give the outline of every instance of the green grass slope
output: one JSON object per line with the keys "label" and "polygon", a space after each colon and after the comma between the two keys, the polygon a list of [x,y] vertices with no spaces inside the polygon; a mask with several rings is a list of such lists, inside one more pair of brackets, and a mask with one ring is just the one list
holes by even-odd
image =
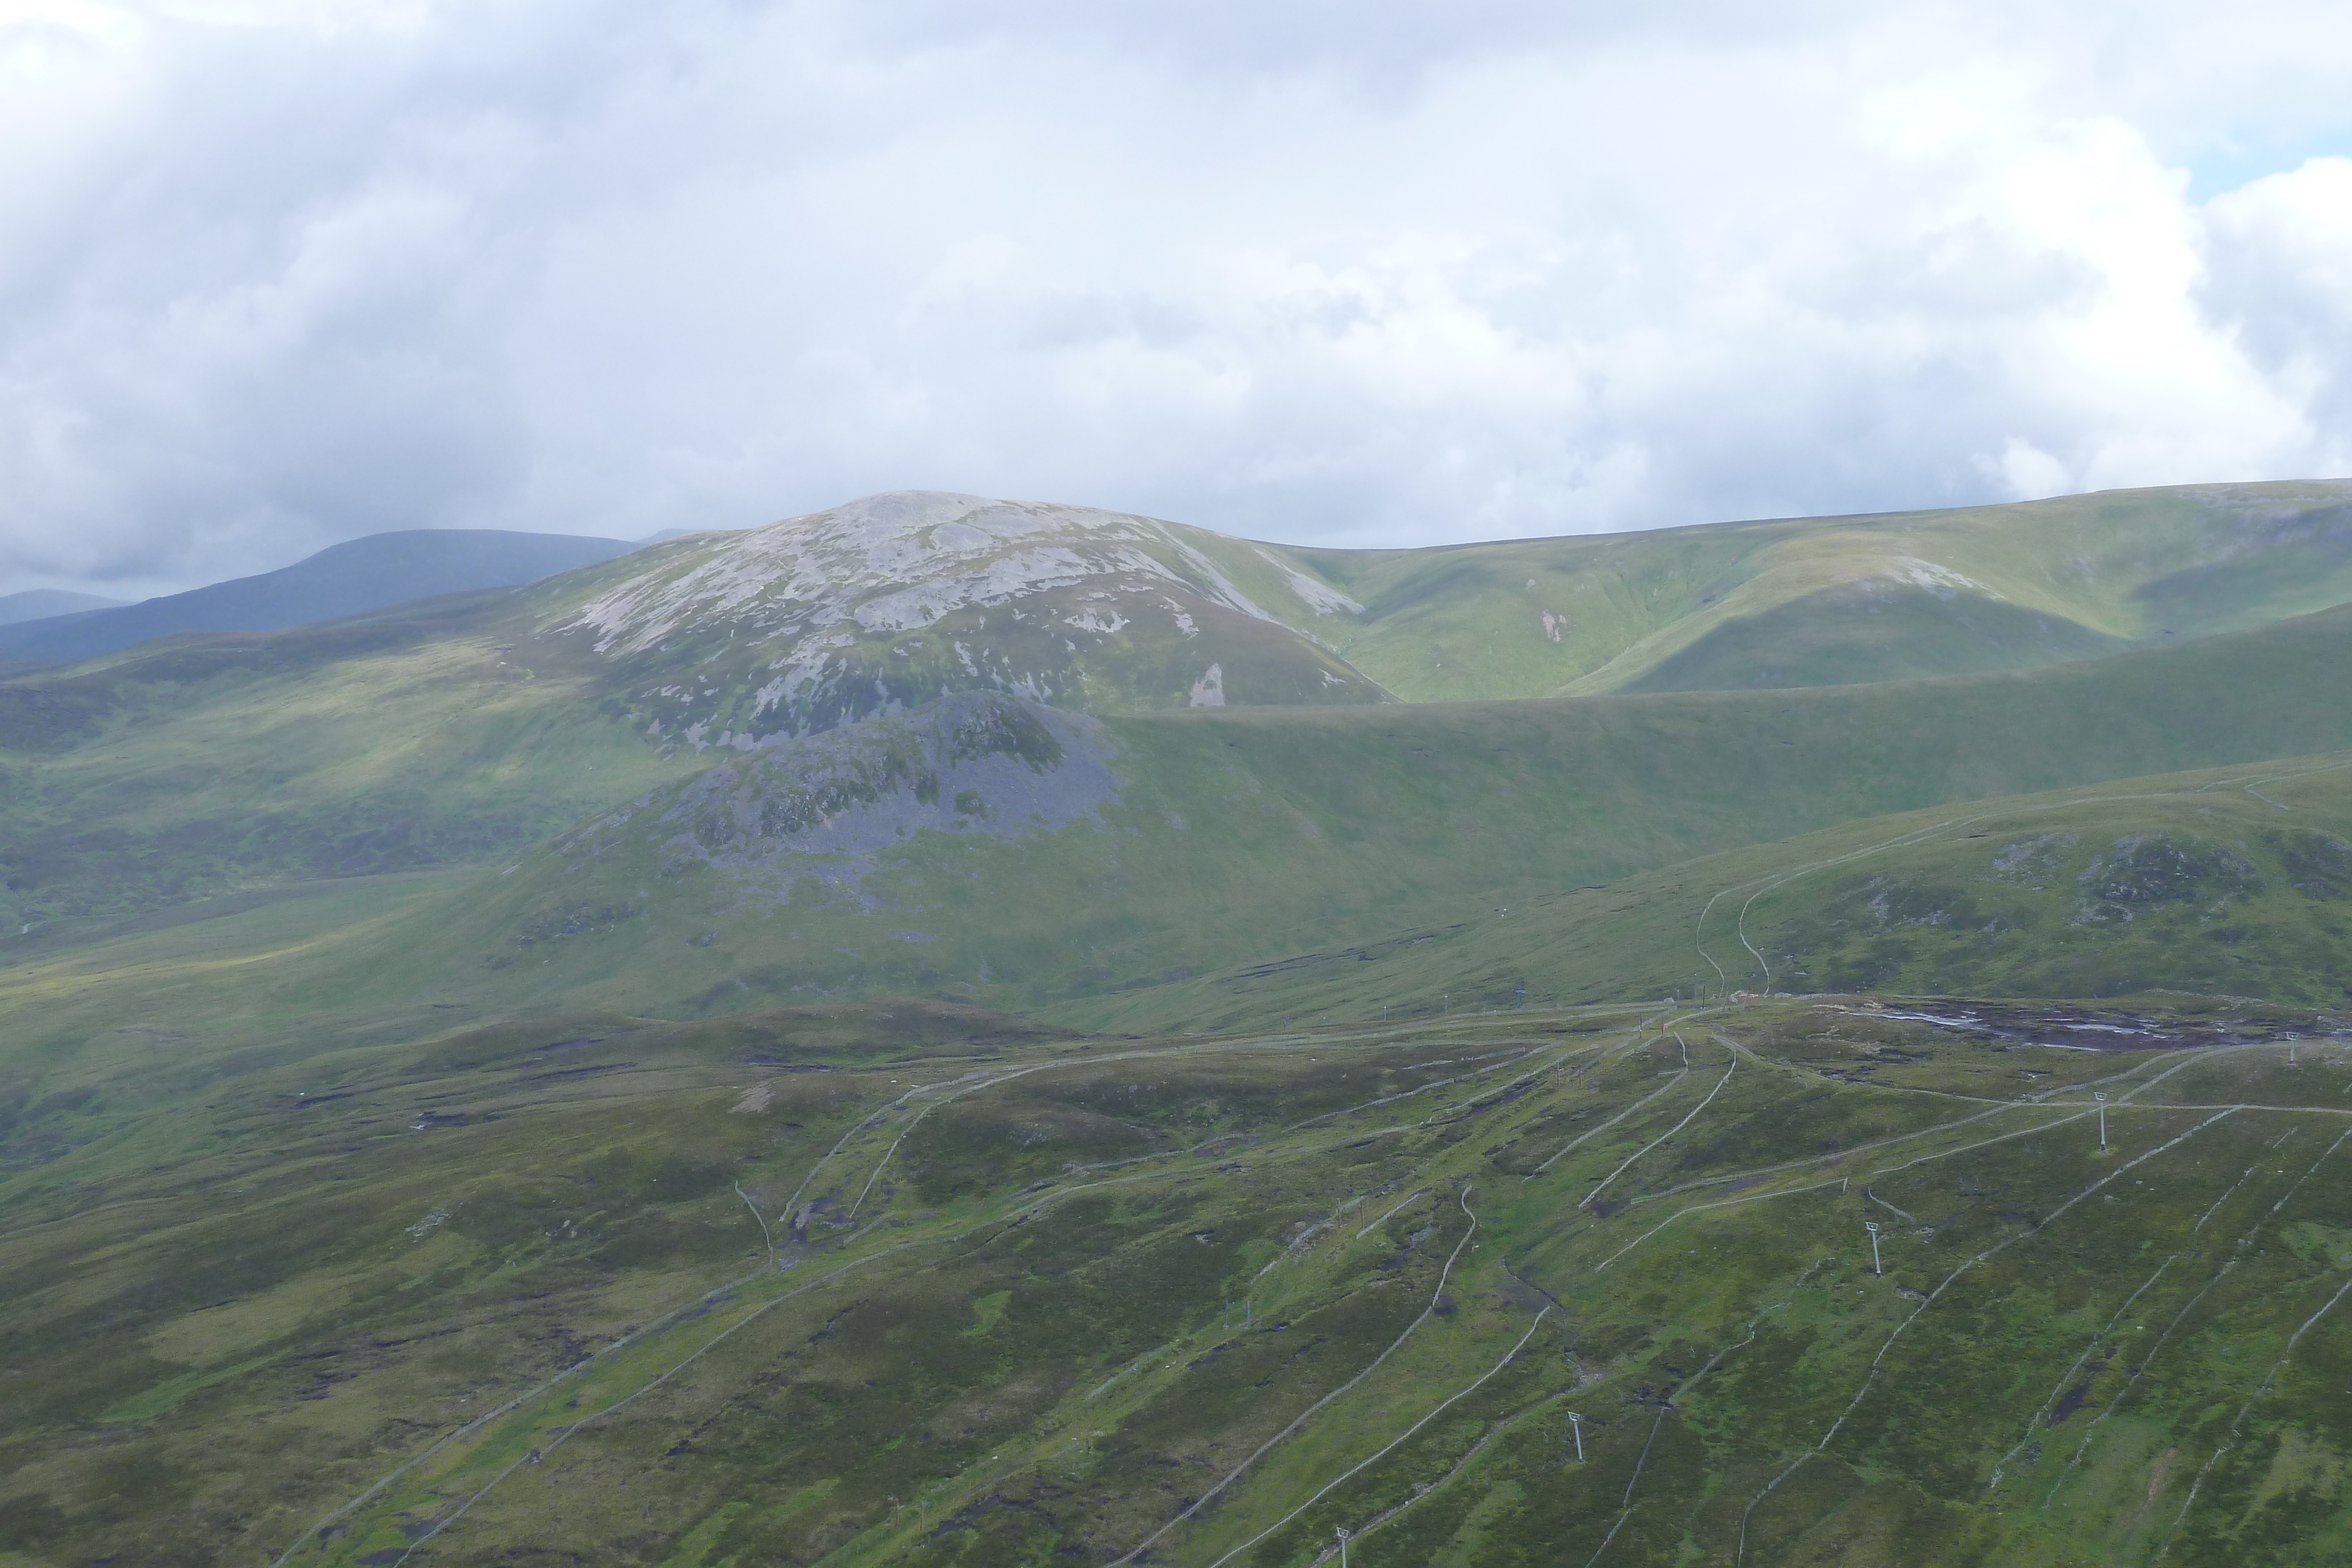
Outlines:
{"label": "green grass slope", "polygon": [[1062,1040],[979,1016],[896,1003],[692,1025],[601,1013],[433,1035],[244,1073],[0,1185],[0,1519],[11,1563],[1318,1563],[1346,1527],[1351,1563],[1718,1561],[1757,1564],[2322,1564],[2341,1556],[2352,1218],[2342,1173],[2352,1069],[2314,1013],[2183,1010],[2173,1049],[2054,1050],[1849,1007],[1549,1011],[1213,1040]]}
{"label": "green grass slope", "polygon": [[1220,1029],[1274,1026],[1287,1019],[1351,1023],[1650,997],[1853,992],[2050,998],[2198,992],[2314,1006],[2343,1006],[2352,995],[2352,752],[1966,803],[1851,822],[1797,838],[1708,855],[1602,885],[1497,901],[1354,942],[1283,948],[1220,973],[1053,1007],[1043,1015],[1085,1029]]}
{"label": "green grass slope", "polygon": [[1462,700],[1636,689],[1739,689],[2037,666],[2115,646],[2238,630],[2352,601],[2352,486],[2332,482],[2175,486],[1952,510],[1698,526],[1633,534],[1514,541],[1409,551],[1295,550],[1292,557],[1365,605],[1360,625],[1337,643],[1352,664],[1407,701]]}
{"label": "green grass slope", "polygon": [[646,745],[600,685],[603,671],[554,644],[516,651],[529,629],[528,596],[495,592],[433,601],[320,627],[267,633],[191,634],[64,671],[0,684],[0,928],[28,938],[205,894],[472,861],[515,850],[682,768]]}
{"label": "green grass slope", "polygon": [[[193,923],[141,932],[142,919],[0,933],[0,1019],[29,1058],[114,1028],[331,1036],[327,1019],[575,1007],[710,1014],[835,998],[909,993],[1019,1008],[1140,990],[1431,925],[1895,811],[2352,746],[2352,718],[2333,697],[2352,612],[2023,674],[1784,692],[1091,718],[977,696],[691,768],[681,757],[663,775],[621,724],[585,732],[639,771],[637,801],[476,872],[313,888],[290,901],[250,907],[268,888],[179,907]],[[1696,990],[1703,972],[1682,936],[1599,971],[1616,988],[1559,993],[1591,998]],[[551,744],[501,782],[519,814],[612,781]],[[451,733],[498,716],[476,674],[447,683]],[[569,676],[560,671],[487,688],[521,706]],[[321,747],[319,790],[351,764]],[[226,814],[236,776],[214,777]]]}
{"label": "green grass slope", "polygon": [[1819,591],[1717,627],[1615,689],[1630,693],[1830,685],[2033,667],[2118,652],[2131,643],[2073,622],[1979,596],[1941,595],[1914,587],[1867,581]]}
{"label": "green grass slope", "polygon": [[[0,682],[0,931],[58,931],[195,897],[313,879],[486,862],[754,739],[906,708],[957,688],[1002,689],[1080,711],[1251,703],[1384,702],[1386,694],[1252,599],[1310,625],[1339,601],[1255,546],[1168,526],[1066,508],[1031,508],[1075,539],[961,564],[981,575],[924,580],[921,561],[834,562],[837,618],[824,619],[786,532],[691,537],[516,591],[433,600],[338,622],[271,633],[205,633],[159,641],[104,660]],[[643,637],[613,641],[588,623],[600,605]],[[681,621],[658,619],[673,590],[692,603]],[[1081,544],[1102,553],[1102,571],[1077,572]],[[925,593],[969,598],[936,617]],[[1095,538],[1116,525],[1142,540]]]}
{"label": "green grass slope", "polygon": [[1157,984],[1472,909],[1620,879],[1724,849],[1924,806],[2352,746],[2352,716],[2332,695],[2352,624],[2348,611],[2231,635],[2021,674],[1787,692],[1066,719],[1004,705],[961,727],[932,709],[727,761],[535,850],[421,923],[403,950],[457,994],[509,998],[595,998],[599,1006],[723,1009],[830,996],[909,992],[1019,1007]]}
{"label": "green grass slope", "polygon": [[[991,690],[1099,716],[1213,705],[1338,705],[1603,689],[1781,687],[2048,664],[2137,642],[2202,637],[2344,597],[2348,511],[2339,485],[2196,487],[1886,518],[1807,520],[1412,552],[1297,552],[1115,514],[929,496],[886,497],[750,534],[689,537],[518,591],[440,601],[277,635],[221,634],[164,642],[91,664],[0,683],[0,930],[126,915],[193,897],[317,878],[487,861],[726,749],[902,710],[958,690]],[[2193,759],[2123,758],[2126,772]],[[1906,802],[1855,800],[1864,813]]]}

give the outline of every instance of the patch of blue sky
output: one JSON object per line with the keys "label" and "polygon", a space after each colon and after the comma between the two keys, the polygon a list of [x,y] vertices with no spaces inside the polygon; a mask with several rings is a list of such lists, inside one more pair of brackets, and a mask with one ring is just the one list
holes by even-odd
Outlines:
{"label": "patch of blue sky", "polygon": [[2316,137],[2277,139],[2250,134],[2228,136],[2200,149],[2180,162],[2189,174],[2188,198],[2198,204],[2272,174],[2293,172],[2311,159],[2320,157],[2352,157],[2352,127],[2345,127]]}

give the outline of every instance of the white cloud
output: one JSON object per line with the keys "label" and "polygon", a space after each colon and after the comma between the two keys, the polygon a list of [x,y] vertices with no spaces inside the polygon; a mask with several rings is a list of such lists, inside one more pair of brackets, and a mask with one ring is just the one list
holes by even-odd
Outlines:
{"label": "white cloud", "polygon": [[1398,543],[1966,501],[2095,486],[2345,471],[2352,163],[2320,158],[2199,204],[2181,166],[2226,145],[2323,141],[2352,121],[2352,26],[2328,8],[1900,6],[1585,10],[1531,5],[853,5],[306,4],[263,0],[150,8],[0,0],[0,575],[26,581],[198,580],[269,567],[337,538],[408,525],[505,526],[614,533],[753,522],[880,488],[919,485],[1124,507],[1281,539]]}

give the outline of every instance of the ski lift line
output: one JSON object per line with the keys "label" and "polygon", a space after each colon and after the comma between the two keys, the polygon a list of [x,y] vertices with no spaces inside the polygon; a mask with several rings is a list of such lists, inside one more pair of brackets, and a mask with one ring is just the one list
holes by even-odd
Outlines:
{"label": "ski lift line", "polygon": [[1360,1239],[1369,1235],[1407,1207],[1433,1191],[1432,1187],[1424,1187],[1412,1195],[1378,1218],[1357,1232],[1356,1239]]}
{"label": "ski lift line", "polygon": [[2192,1226],[2192,1234],[2201,1231],[2202,1226],[2254,1173],[2256,1166],[2248,1166],[2238,1180],[2231,1185],[2204,1212]]}
{"label": "ski lift line", "polygon": [[2341,1287],[2296,1330],[2262,1383],[2239,1408],[2221,1442],[2200,1469],[2152,1563],[2162,1562],[2201,1488],[2202,1481],[2220,1459],[2236,1445],[2237,1432],[2248,1412],[2269,1390],[2280,1370],[2284,1368],[2301,1338],[2348,1292],[2352,1292],[2352,1277],[2348,1277]]}
{"label": "ski lift line", "polygon": [[2058,1218],[2129,1170],[2166,1152],[2233,1113],[2224,1110],[2100,1177],[2056,1208],[2035,1228],[2021,1231],[1968,1259],[1954,1270],[1895,1328],[1870,1364],[1856,1393],[1816,1443],[1801,1454],[1752,1498],[1743,1515],[1738,1553],[1734,1565],[1743,1559],[1746,1527],[1756,1505],[1810,1458],[1825,1451],[1843,1425],[1868,1395],[1889,1351],[1906,1331],[1964,1273],[2029,1236],[2039,1234]]}
{"label": "ski lift line", "polygon": [[1633,1494],[1651,1448],[1665,1414],[1672,1407],[1662,1402],[1629,1481],[1624,1501],[1620,1513],[1587,1563],[1586,1568],[1591,1568],[1606,1552],[1633,1511]]}
{"label": "ski lift line", "polygon": [[[1392,1094],[1379,1097],[1353,1106],[1319,1114],[1283,1128],[1279,1136],[1325,1121],[1387,1104],[1474,1078],[1528,1059],[1544,1048],[1537,1046],[1512,1058]],[[1586,1051],[1600,1049],[1589,1046]]]}
{"label": "ski lift line", "polygon": [[1127,1366],[1113,1374],[1085,1396],[1089,1401],[1097,1398],[1122,1379],[1145,1366],[1161,1355],[1170,1354],[1178,1342],[1171,1341],[1169,1344],[1149,1351]]}
{"label": "ski lift line", "polygon": [[[1418,1491],[1389,1510],[1374,1517],[1352,1533],[1356,1541],[1389,1524],[1410,1509],[1436,1493],[1466,1470],[1474,1460],[1504,1434],[1548,1407],[1572,1396],[1576,1390],[1562,1389],[1553,1393],[1499,1421],[1424,1491]],[[1328,1561],[1330,1554],[1328,1549],[1318,1562]]]}
{"label": "ski lift line", "polygon": [[[367,1500],[381,1492],[384,1488],[421,1465],[451,1443],[476,1432],[502,1416],[510,1416],[514,1409],[547,1392],[573,1373],[583,1370],[599,1359],[606,1359],[623,1349],[626,1349],[648,1334],[667,1327],[680,1312],[687,1312],[711,1294],[707,1291],[701,1295],[696,1295],[693,1302],[686,1302],[658,1315],[640,1328],[636,1328],[590,1356],[583,1356],[577,1361],[530,1387],[514,1396],[492,1410],[487,1410],[480,1416],[475,1416],[473,1419],[425,1446],[424,1452],[384,1474],[378,1481],[352,1500],[319,1521],[305,1531],[299,1539],[285,1550],[269,1568],[284,1568],[308,1541],[335,1521],[367,1503]],[[763,1266],[752,1272],[719,1284],[717,1291],[731,1291],[767,1274],[767,1267]],[[853,1125],[841,1143],[849,1143],[849,1136],[859,1130]],[[819,1166],[831,1157],[829,1154],[815,1162]],[[809,1176],[816,1176],[816,1166],[809,1166]],[[802,1187],[807,1187],[807,1177],[802,1177]],[[835,1145],[835,1152],[840,1149],[840,1145]],[[795,1202],[800,1195],[795,1192]],[[947,1237],[951,1240],[956,1237]],[[911,1242],[907,1246],[916,1246]]]}
{"label": "ski lift line", "polygon": [[1832,1186],[1844,1186],[1846,1179],[1842,1177],[1801,1186],[1786,1188],[1710,1203],[1691,1206],[1676,1212],[1594,1267],[1593,1271],[1599,1272],[1675,1221],[1689,1214],[1818,1190]]}
{"label": "ski lift line", "polygon": [[[1867,1179],[1871,1181],[1925,1164],[2019,1138],[2052,1130],[2088,1117],[2092,1113],[2086,1110],[1948,1149],[1921,1155],[1898,1165],[1880,1167],[1871,1172]],[[2021,1103],[2017,1109],[2047,1110],[2052,1108],[2039,1104]],[[1942,1126],[1960,1124],[1981,1117],[1964,1118],[1962,1124],[1947,1124]],[[1941,1126],[1927,1131],[1943,1130]],[[1823,1158],[1842,1157],[1834,1155]],[[1985,1115],[1997,1113],[1990,1111]]]}
{"label": "ski lift line", "polygon": [[2104,1326],[2095,1333],[2053,1386],[2049,1394],[2028,1420],[2025,1435],[2005,1454],[1994,1469],[1987,1489],[1988,1496],[1998,1488],[2008,1465],[2032,1441],[2035,1424],[2042,1421],[2055,1406],[2068,1385],[2099,1344],[2105,1340],[2121,1318],[2182,1254],[2176,1253],[2166,1258],[2143,1284],[2129,1294]]}
{"label": "ski lift line", "polygon": [[779,1217],[789,1217],[797,1210],[800,1201],[809,1184],[823,1166],[838,1154],[857,1133],[866,1130],[871,1116],[858,1119],[826,1154],[814,1163]]}
{"label": "ski lift line", "polygon": [[[832,1148],[814,1165],[782,1213],[787,1217],[797,1209],[800,1200],[820,1168],[840,1153],[856,1134],[879,1124],[879,1117],[893,1105],[900,1105],[916,1093],[948,1085],[944,1084],[920,1084],[885,1104],[874,1113],[854,1124]],[[979,1077],[981,1082],[967,1083],[925,1106],[906,1130],[909,1132],[931,1110],[958,1097],[1032,1073],[1071,1063],[1058,1061],[1037,1063],[992,1077],[983,1076],[985,1069],[966,1077]],[[1177,1048],[1160,1052],[1121,1052],[1087,1060],[1087,1064],[1092,1065],[1142,1057],[1189,1052],[1190,1048]],[[905,1131],[891,1145],[893,1152],[905,1134]],[[881,1166],[877,1165],[875,1175],[878,1176]],[[856,1211],[855,1205],[850,1212],[853,1218]],[[869,1176],[867,1191],[873,1181]]]}
{"label": "ski lift line", "polygon": [[[866,1264],[908,1249],[957,1239],[966,1232],[953,1236],[909,1240],[858,1259],[793,1290],[780,1293],[750,1311],[665,1372],[613,1403],[575,1421],[539,1450],[542,1458],[580,1429],[603,1419],[662,1384],[741,1328],[775,1307],[821,1287]],[[580,1362],[443,1440],[444,1444],[513,1410],[552,1387],[554,1384],[668,1322],[676,1313],[670,1313],[593,1355]],[[432,1533],[411,1543],[394,1562],[394,1568],[428,1542],[436,1540],[449,1526],[529,1459],[529,1453],[509,1465],[436,1524]],[[426,1458],[443,1445],[438,1443],[329,1518],[341,1517]],[[315,1526],[272,1566],[281,1568],[323,1526]],[[746,1275],[736,1285],[760,1276]]]}
{"label": "ski lift line", "polygon": [[[2320,1115],[2352,1117],[2352,1107],[2320,1105],[2289,1104],[2252,1102],[2164,1102],[2131,1106],[2137,1110],[2162,1111],[2209,1111],[2225,1109],[2276,1113],[2299,1115]],[[2045,1105],[2080,1105],[2084,1102],[2051,1099],[2042,1099],[2032,1103]],[[2109,1101],[2108,1110],[2120,1109],[2121,1102]]]}
{"label": "ski lift line", "polygon": [[[1621,1513],[1584,1567],[1594,1568],[1634,1510],[1633,1492],[1664,1416],[1674,1406],[1662,1399],[1661,1407],[1627,1487]],[[1769,1312],[1786,1307],[1789,1302],[1779,1302],[1767,1307],[1749,1321],[1748,1338],[1717,1352],[1700,1371],[1679,1387],[1678,1394],[1686,1396],[1727,1354],[1754,1342],[1760,1324]]]}
{"label": "ski lift line", "polygon": [[1888,1352],[1906,1331],[1965,1272],[2027,1237],[2038,1234],[2068,1211],[2130,1170],[2167,1152],[2233,1113],[2225,1109],[2098,1178],[2053,1210],[2033,1228],[2019,1232],[1963,1261],[1898,1324],[1872,1361],[1863,1385],[1815,1448],[1824,1449],[1843,1422],[1864,1400]]}
{"label": "ski lift line", "polygon": [[1349,1380],[1312,1405],[1185,1508],[1108,1567],[1122,1568],[1174,1528],[1198,1512],[1263,1456],[1293,1434],[1316,1414],[1356,1386],[1389,1359],[1433,1312],[1453,1269],[1479,1227],[1477,1216],[1466,1207],[1470,1189],[1465,1188],[1457,1200],[1471,1223],[1444,1264],[1428,1305],[1382,1353]]}
{"label": "ski lift line", "polygon": [[[1463,1104],[1459,1109],[1462,1114],[1467,1114],[1519,1084],[1539,1076],[1570,1057],[1582,1052],[1567,1052],[1556,1056],[1539,1067],[1486,1091]],[[1424,1120],[1423,1125],[1427,1125],[1439,1120],[1441,1113]]]}
{"label": "ski lift line", "polygon": [[[599,1359],[612,1355],[647,1335],[668,1326],[677,1312],[687,1311],[705,1298],[709,1291],[690,1301],[649,1322],[641,1328],[615,1341],[593,1356],[564,1369],[498,1407],[477,1417],[471,1422],[449,1433],[408,1461],[388,1473],[367,1490],[320,1520],[273,1563],[273,1568],[285,1568],[295,1553],[307,1545],[317,1531],[364,1504],[383,1489],[439,1452],[448,1444],[458,1440],[512,1411],[574,1373],[584,1369]],[[906,1247],[950,1243],[967,1239],[973,1232],[969,1229],[949,1235],[906,1242],[852,1262],[835,1271],[773,1300],[755,1311],[760,1312],[792,1297],[830,1282],[842,1273]],[[1097,1182],[1046,1195],[1036,1201],[1010,1212],[1008,1219],[1034,1215],[1060,1198],[1097,1187],[1140,1180],[1161,1179],[1180,1180],[1199,1172],[1148,1172],[1140,1176]],[[865,1131],[873,1118],[869,1115],[859,1119],[829,1151],[814,1164],[787,1206],[786,1212],[791,1212],[820,1169],[861,1131]],[[1090,1064],[1126,1060],[1147,1059],[1173,1054],[1192,1054],[1191,1051],[1180,1047],[1177,1051],[1123,1052],[1088,1059]],[[1063,1062],[1048,1062],[1024,1071],[1020,1073],[1008,1073],[978,1084],[968,1085],[957,1093],[995,1085],[1011,1078],[1052,1066],[1069,1065]],[[723,1290],[738,1288],[768,1274],[768,1265],[764,1264],[760,1270],[723,1283],[717,1289]],[[1412,1130],[1410,1124],[1374,1132],[1371,1135],[1378,1136]]]}
{"label": "ski lift line", "polygon": [[1435,1406],[1404,1432],[1380,1449],[1328,1483],[1283,1519],[1214,1561],[1209,1568],[1219,1568],[1295,1520],[1323,1497],[1410,1439],[1436,1416],[1485,1385],[1516,1359],[1518,1353],[1534,1335],[1552,1308],[1548,1304],[1539,1310],[1526,1333],[1486,1373]]}
{"label": "ski lift line", "polygon": [[1873,1191],[1870,1184],[1865,1183],[1864,1193],[1865,1197],[1894,1213],[1907,1222],[1915,1224],[1918,1223],[1916,1217],[1880,1197]]}
{"label": "ski lift line", "polygon": [[[2115,1103],[2119,1104],[2130,1102],[2136,1095],[2142,1094],[2175,1074],[2202,1062],[2220,1050],[2230,1049],[2218,1047],[2194,1051],[2184,1054],[2181,1059],[2141,1083],[2123,1092]],[[2116,1076],[2126,1077],[2136,1068]],[[2143,1106],[2151,1109],[2168,1108],[2160,1106]]]}
{"label": "ski lift line", "polygon": [[[1536,1069],[1486,1091],[1456,1107],[1448,1107],[1454,1113],[1449,1115],[1443,1110],[1424,1119],[1416,1126],[1425,1128],[1464,1119],[1483,1110],[1517,1085],[1540,1076],[1574,1056],[1587,1054],[1605,1047],[1597,1046],[1563,1053]],[[1572,1082],[1580,1072],[1570,1076]]]}
{"label": "ski lift line", "polygon": [[1667,1132],[1630,1156],[1581,1199],[1577,1207],[1585,1207],[1629,1167],[1655,1148],[1670,1141],[1695,1119],[1730,1081],[1736,1071],[1738,1059],[1735,1054],[1730,1067],[1706,1096]]}
{"label": "ski lift line", "polygon": [[2307,1169],[2273,1205],[2271,1211],[2273,1215],[2280,1211],[2324,1161],[2352,1134],[2352,1127],[2348,1127],[2327,1146]]}
{"label": "ski lift line", "polygon": [[2235,1258],[2224,1261],[2201,1289],[2181,1307],[2141,1362],[2141,1378],[2126,1384],[2113,1401],[2086,1426],[2077,1448],[2038,1507],[2047,1510],[2080,1462],[2105,1420],[2141,1385],[2166,1343],[2187,1316],[2238,1265]]}
{"label": "ski lift line", "polygon": [[1522,1179],[1530,1180],[1586,1141],[1611,1128],[1671,1091],[1688,1076],[1687,1071],[1678,1071],[1667,1083],[1608,1120],[1573,1139]]}
{"label": "ski lift line", "polygon": [[[849,1215],[852,1219],[896,1148],[932,1110],[961,1097],[1019,1078],[1057,1069],[1079,1067],[1097,1067],[1120,1061],[1158,1059],[1171,1056],[1185,1056],[1234,1050],[1236,1042],[1216,1042],[1213,1044],[1168,1048],[1160,1050],[1118,1052],[1081,1059],[1059,1059],[1034,1063],[967,1083],[926,1104],[894,1142],[869,1178]],[[876,1117],[870,1117],[856,1125],[817,1163],[819,1167],[838,1154],[850,1139],[874,1124]],[[817,1171],[814,1166],[785,1209],[786,1215],[796,1209],[799,1200]],[[890,1103],[901,1103],[918,1090],[911,1090]],[[944,1085],[922,1085],[919,1090],[940,1087]]]}
{"label": "ski lift line", "polygon": [[[1734,1181],[1759,1179],[1830,1162],[1840,1162],[1855,1155],[1966,1126],[2009,1110],[2032,1110],[2047,1109],[2035,1102],[2002,1102],[1986,1111],[1833,1152],[1772,1166],[1703,1178],[1630,1199],[1630,1205],[1640,1205],[1685,1192]],[[2067,1118],[2061,1118],[2023,1130],[2029,1133],[2062,1124]],[[1872,1178],[1908,1167],[1898,1166],[1874,1172]],[[1945,1152],[1949,1154],[1984,1145],[1978,1144]],[[1984,1143],[2001,1141],[1999,1137]],[[1945,1157],[1940,1154],[1927,1158]]]}
{"label": "ski lift line", "polygon": [[[2126,1386],[2120,1395],[2088,1425],[2076,1449],[2041,1506],[2045,1509],[2049,1506],[2086,1452],[2098,1428],[2114,1410],[2119,1407],[2131,1392],[2142,1385],[2137,1380]],[[2219,1269],[2203,1288],[2183,1306],[2143,1360],[2142,1371],[2144,1375],[2164,1345],[2195,1306],[2237,1265],[2234,1256]],[[2286,1197],[2291,1197],[2329,1156],[2352,1131],[2347,1131],[2347,1134],[2341,1135],[2317,1156],[2291,1187]],[[2252,1226],[2232,1249],[2233,1254],[2242,1249],[2245,1242],[2267,1222],[2267,1215]],[[2283,1197],[2269,1212],[2273,1216],[2284,1207],[2286,1197]],[[2188,1505],[2184,1502],[2183,1511],[2184,1515]],[[2192,1501],[2195,1489],[2192,1484]]]}

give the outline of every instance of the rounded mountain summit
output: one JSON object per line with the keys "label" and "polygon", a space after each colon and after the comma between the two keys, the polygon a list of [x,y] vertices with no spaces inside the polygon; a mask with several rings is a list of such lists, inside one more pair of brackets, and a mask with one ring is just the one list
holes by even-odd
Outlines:
{"label": "rounded mountain summit", "polygon": [[1381,702],[1390,695],[1338,651],[1363,607],[1270,547],[1131,514],[931,491],[888,492],[744,532],[694,534],[563,580],[562,607],[541,617],[542,633],[583,637],[630,687],[630,706],[658,735],[692,746],[751,747],[920,706],[948,692],[978,688],[1088,712],[1176,707]]}

